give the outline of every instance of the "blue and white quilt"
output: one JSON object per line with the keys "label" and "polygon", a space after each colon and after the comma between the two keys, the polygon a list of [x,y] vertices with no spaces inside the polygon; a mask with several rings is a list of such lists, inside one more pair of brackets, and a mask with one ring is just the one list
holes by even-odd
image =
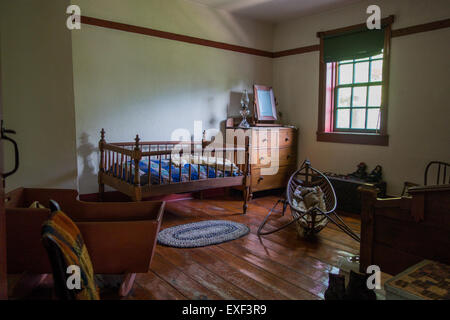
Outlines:
{"label": "blue and white quilt", "polygon": [[[180,180],[180,166],[172,163],[171,167],[172,183],[181,182],[189,181],[189,164],[183,163],[181,167],[181,181]],[[200,179],[206,179],[207,169],[208,169],[207,165],[191,164],[191,181],[199,180],[199,167],[200,169]],[[151,172],[151,184],[153,185],[160,184],[160,179],[159,175],[160,167],[160,160],[151,160],[150,170]],[[148,185],[149,163],[148,159],[140,161],[139,166],[140,177],[141,185]],[[165,184],[169,183],[169,174],[170,160],[163,160],[161,162],[161,184]],[[128,182],[132,183],[134,180],[134,163],[128,162],[127,165],[128,177]],[[225,176],[227,177],[243,175],[240,171],[235,169],[231,173],[230,167],[226,167]],[[216,173],[215,166],[209,166],[208,178],[216,178]],[[217,169],[217,178],[224,177],[224,171]],[[126,176],[125,166],[124,166],[122,174],[123,180]],[[111,168],[110,172],[116,172],[115,168]],[[131,164],[131,174],[130,176],[130,166]]]}

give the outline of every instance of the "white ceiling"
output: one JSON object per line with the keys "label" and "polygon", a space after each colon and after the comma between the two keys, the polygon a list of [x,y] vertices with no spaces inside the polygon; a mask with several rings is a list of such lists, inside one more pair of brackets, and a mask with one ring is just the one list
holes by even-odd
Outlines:
{"label": "white ceiling", "polygon": [[276,23],[306,15],[313,14],[341,7],[362,0],[189,0],[212,7],[230,12],[253,19],[272,23]]}

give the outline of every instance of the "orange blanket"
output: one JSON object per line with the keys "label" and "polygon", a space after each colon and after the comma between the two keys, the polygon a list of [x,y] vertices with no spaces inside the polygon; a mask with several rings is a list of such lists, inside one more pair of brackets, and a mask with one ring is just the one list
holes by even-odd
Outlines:
{"label": "orange blanket", "polygon": [[67,215],[60,211],[56,211],[49,220],[44,223],[42,230],[42,238],[47,239],[56,244],[61,251],[67,267],[74,265],[80,267],[81,289],[75,291],[76,300],[99,300],[98,288],[95,283],[93,268],[87,249],[84,243],[83,238],[78,228],[72,220]]}

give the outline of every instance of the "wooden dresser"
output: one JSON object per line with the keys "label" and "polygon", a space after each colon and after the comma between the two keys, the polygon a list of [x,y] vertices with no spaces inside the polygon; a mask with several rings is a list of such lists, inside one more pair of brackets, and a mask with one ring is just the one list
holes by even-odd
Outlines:
{"label": "wooden dresser", "polygon": [[[297,166],[297,138],[298,130],[296,129],[281,127],[253,127],[249,129],[245,129],[245,134],[250,136],[251,146],[250,161],[251,159],[251,189],[250,193],[266,190],[281,188],[285,188],[290,176],[295,170]],[[238,130],[243,130],[236,128],[227,128],[227,138]]]}

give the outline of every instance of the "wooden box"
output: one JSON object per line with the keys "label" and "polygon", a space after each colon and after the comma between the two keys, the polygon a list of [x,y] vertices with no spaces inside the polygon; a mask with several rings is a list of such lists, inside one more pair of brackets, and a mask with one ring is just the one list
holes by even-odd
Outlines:
{"label": "wooden box", "polygon": [[50,199],[54,199],[60,204],[63,211],[76,223],[82,234],[96,273],[101,274],[146,273],[151,263],[164,210],[165,202],[103,203],[89,203],[76,200],[77,191],[73,190],[41,189],[27,189],[21,188],[6,194],[6,200],[7,261],[9,274],[20,274],[26,272],[32,274],[47,274],[52,272],[47,254],[41,242],[41,226],[50,216],[50,209],[29,209],[30,204],[36,200],[48,208]]}

